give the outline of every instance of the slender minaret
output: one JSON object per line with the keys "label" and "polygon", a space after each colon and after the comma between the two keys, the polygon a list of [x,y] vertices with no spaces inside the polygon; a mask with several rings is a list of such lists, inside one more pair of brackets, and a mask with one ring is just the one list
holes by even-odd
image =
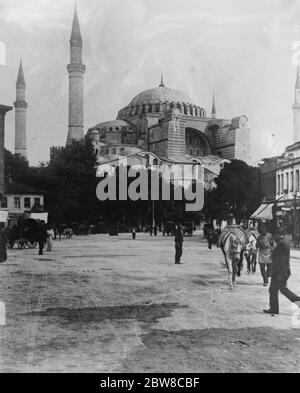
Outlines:
{"label": "slender minaret", "polygon": [[216,109],[215,98],[215,92],[213,89],[213,98],[212,109],[212,113],[211,117],[214,119],[218,118],[217,117]]}
{"label": "slender minaret", "polygon": [[294,121],[293,143],[300,141],[300,66],[298,63],[297,69],[297,73],[295,89],[295,99],[293,107]]}
{"label": "slender minaret", "polygon": [[159,86],[160,87],[165,87],[164,83],[163,74],[162,72],[161,74],[161,82]]}
{"label": "slender minaret", "polygon": [[16,101],[14,102],[15,112],[15,154],[18,154],[22,156],[27,160],[26,130],[26,113],[28,105],[26,101],[26,87],[23,68],[22,61],[21,59],[20,63],[16,85]]}
{"label": "slender minaret", "polygon": [[82,50],[83,46],[80,29],[76,6],[75,5],[75,10],[71,35],[70,42],[70,63],[67,68],[69,73],[69,119],[67,143],[68,145],[73,140],[81,140],[84,136],[84,119],[83,110],[84,102],[83,96],[85,67],[82,63]]}

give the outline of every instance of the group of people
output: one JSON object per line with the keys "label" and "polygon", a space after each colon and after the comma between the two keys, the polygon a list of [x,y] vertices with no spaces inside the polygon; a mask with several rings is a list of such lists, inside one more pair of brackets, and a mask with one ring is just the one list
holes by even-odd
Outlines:
{"label": "group of people", "polygon": [[52,251],[53,247],[53,240],[55,236],[55,233],[53,228],[51,225],[47,225],[43,222],[42,221],[39,225],[37,233],[37,239],[39,247],[39,255],[43,255],[43,251],[46,245],[46,249],[48,252]]}
{"label": "group of people", "polygon": [[[279,314],[279,301],[278,297],[279,291],[292,302],[300,307],[300,297],[287,288],[288,280],[291,275],[290,260],[290,247],[288,242],[284,237],[282,233],[278,232],[273,236],[262,227],[256,243],[257,253],[257,260],[259,264],[264,286],[269,286],[269,279],[271,279],[269,290],[269,300],[270,308],[263,310],[264,313],[274,315]],[[175,233],[175,264],[180,264],[183,248],[184,235],[182,225],[177,223]]]}
{"label": "group of people", "polygon": [[298,296],[288,289],[287,283],[291,275],[290,260],[290,247],[288,241],[286,240],[281,232],[276,232],[273,237],[265,228],[262,228],[258,237],[256,246],[257,250],[257,258],[260,268],[264,286],[269,286],[269,277],[271,281],[269,289],[269,309],[262,310],[267,314],[275,315],[279,313],[279,301],[278,297],[279,291],[292,302],[300,306],[300,297]]}

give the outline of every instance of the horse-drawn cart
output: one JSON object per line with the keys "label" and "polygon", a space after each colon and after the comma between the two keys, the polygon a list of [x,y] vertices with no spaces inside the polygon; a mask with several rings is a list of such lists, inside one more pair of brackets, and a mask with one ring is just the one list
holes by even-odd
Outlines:
{"label": "horse-drawn cart", "polygon": [[27,247],[32,249],[36,248],[37,244],[38,232],[38,226],[37,222],[33,219],[26,219],[18,224],[12,227],[7,230],[7,246],[10,250],[16,245],[19,249],[23,249]]}

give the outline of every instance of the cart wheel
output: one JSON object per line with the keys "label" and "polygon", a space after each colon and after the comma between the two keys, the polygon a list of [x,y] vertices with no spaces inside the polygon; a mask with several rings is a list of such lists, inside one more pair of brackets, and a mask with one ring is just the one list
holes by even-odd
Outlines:
{"label": "cart wheel", "polygon": [[12,249],[14,247],[15,243],[15,241],[9,241],[7,244],[7,248],[10,249]]}
{"label": "cart wheel", "polygon": [[37,247],[37,242],[35,241],[28,241],[27,244],[30,249],[33,249]]}
{"label": "cart wheel", "polygon": [[20,249],[24,249],[26,246],[26,240],[23,238],[22,238],[18,240],[18,248]]}

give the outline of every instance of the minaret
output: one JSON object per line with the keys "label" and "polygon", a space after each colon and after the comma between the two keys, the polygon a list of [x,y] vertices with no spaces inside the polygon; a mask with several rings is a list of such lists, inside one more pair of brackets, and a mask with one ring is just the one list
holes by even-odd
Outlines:
{"label": "minaret", "polygon": [[212,111],[212,116],[211,114],[212,119],[216,119],[217,117],[216,109],[215,98],[215,91],[213,91],[213,96]]}
{"label": "minaret", "polygon": [[160,87],[165,87],[164,83],[163,74],[162,72],[161,74],[161,82],[159,86]]}
{"label": "minaret", "polygon": [[15,112],[15,154],[19,154],[27,160],[26,130],[26,113],[28,105],[26,101],[26,87],[23,68],[22,61],[21,59],[20,63],[16,85],[16,102],[14,102]]}
{"label": "minaret", "polygon": [[82,63],[82,50],[83,46],[76,6],[75,5],[75,10],[71,35],[70,42],[70,63],[67,68],[69,73],[69,119],[67,143],[68,145],[73,140],[81,140],[84,136],[84,121],[83,108],[84,104],[83,95],[85,66]]}
{"label": "minaret", "polygon": [[294,121],[293,143],[300,141],[300,66],[298,63],[297,69],[297,73],[295,89],[295,101],[293,107]]}

